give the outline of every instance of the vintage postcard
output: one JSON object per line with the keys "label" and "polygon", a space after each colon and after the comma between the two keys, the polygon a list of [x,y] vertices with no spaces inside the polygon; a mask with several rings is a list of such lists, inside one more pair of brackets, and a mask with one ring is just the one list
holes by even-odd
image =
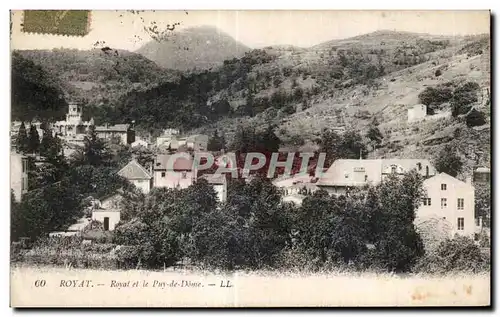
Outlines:
{"label": "vintage postcard", "polygon": [[169,11],[11,10],[10,278],[11,307],[359,307],[490,306],[491,176],[491,50],[490,11]]}

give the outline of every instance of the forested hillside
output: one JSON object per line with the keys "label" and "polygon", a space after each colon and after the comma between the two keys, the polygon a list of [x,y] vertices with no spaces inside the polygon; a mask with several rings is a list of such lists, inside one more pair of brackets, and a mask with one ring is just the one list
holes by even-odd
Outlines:
{"label": "forested hillside", "polygon": [[[295,149],[305,145],[313,146],[325,128],[342,127],[358,131],[364,136],[373,126],[374,117],[381,136],[377,143],[368,147],[370,157],[412,157],[416,155],[432,158],[446,145],[452,145],[469,167],[476,164],[489,164],[490,116],[490,44],[488,36],[435,36],[402,32],[379,31],[348,39],[331,41],[309,48],[278,46],[249,51],[240,57],[226,60],[219,66],[204,70],[177,72],[163,68],[136,53],[97,50],[84,52],[74,51],[19,52],[59,84],[47,84],[60,89],[68,96],[84,96],[85,116],[93,115],[97,123],[136,122],[139,133],[158,134],[163,128],[178,128],[184,131],[211,133],[217,128],[230,142],[241,123],[263,129],[273,124],[284,148]],[[428,107],[428,118],[419,123],[407,123],[407,110],[414,105],[423,103]],[[486,153],[479,158],[473,157],[472,153]],[[13,94],[25,95],[14,87]]]}

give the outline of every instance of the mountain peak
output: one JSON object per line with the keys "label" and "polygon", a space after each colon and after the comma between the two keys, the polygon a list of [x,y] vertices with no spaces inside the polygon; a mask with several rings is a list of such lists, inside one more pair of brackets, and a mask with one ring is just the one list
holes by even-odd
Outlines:
{"label": "mountain peak", "polygon": [[166,39],[161,41],[151,41],[142,46],[137,52],[161,66],[167,68],[180,70],[205,69],[220,65],[226,60],[241,56],[250,49],[216,27],[207,25],[191,27],[176,31]]}

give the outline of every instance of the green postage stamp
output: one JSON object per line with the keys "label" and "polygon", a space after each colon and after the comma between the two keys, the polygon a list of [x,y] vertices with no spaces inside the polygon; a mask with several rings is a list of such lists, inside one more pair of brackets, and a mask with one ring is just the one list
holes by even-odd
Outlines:
{"label": "green postage stamp", "polygon": [[90,16],[90,11],[86,10],[24,10],[24,20],[22,26],[22,31],[29,33],[34,33],[51,34],[73,36],[84,36],[89,32]]}

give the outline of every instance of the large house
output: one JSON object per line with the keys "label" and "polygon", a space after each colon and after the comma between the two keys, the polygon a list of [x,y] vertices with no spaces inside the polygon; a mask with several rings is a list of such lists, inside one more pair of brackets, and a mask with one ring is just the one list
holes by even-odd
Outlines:
{"label": "large house", "polygon": [[423,181],[423,186],[426,192],[426,196],[422,199],[422,203],[416,213],[416,223],[421,223],[428,219],[437,219],[446,221],[450,229],[448,233],[450,238],[456,234],[467,236],[473,238],[476,229],[475,216],[475,205],[474,188],[470,182],[470,180],[466,182],[461,181],[445,173],[441,173]]}
{"label": "large house", "polygon": [[118,172],[118,176],[119,175],[127,179],[144,193],[147,194],[151,190],[152,184],[152,176],[150,172],[149,172],[134,159],[130,162]]}
{"label": "large house", "polygon": [[28,188],[28,158],[21,154],[15,152],[11,152],[10,165],[10,178],[11,188],[13,192],[16,201],[21,201],[22,195],[27,192]]}
{"label": "large house", "polygon": [[388,176],[392,174],[401,175],[415,169],[421,175],[427,178],[436,175],[436,170],[429,160],[423,159],[340,159],[333,162],[329,169],[319,179],[316,185],[332,194],[345,194],[350,188],[357,187],[361,187],[365,185],[377,185]]}
{"label": "large house", "polygon": [[118,143],[126,145],[127,144],[131,144],[135,142],[135,131],[130,124],[123,124],[109,125],[108,124],[101,126],[96,126],[95,130],[98,137],[105,140],[109,142],[114,141]]}
{"label": "large house", "polygon": [[56,133],[64,137],[75,137],[79,135],[87,133],[90,126],[94,124],[93,119],[86,121],[82,121],[82,106],[75,103],[70,103],[69,106],[68,112],[66,115],[66,120],[58,121],[54,123],[53,127]]}
{"label": "large house", "polygon": [[156,156],[153,168],[153,186],[156,187],[179,188],[186,188],[193,184],[196,179],[196,171],[193,165],[193,160],[186,152],[186,157],[167,154],[161,154]]}

